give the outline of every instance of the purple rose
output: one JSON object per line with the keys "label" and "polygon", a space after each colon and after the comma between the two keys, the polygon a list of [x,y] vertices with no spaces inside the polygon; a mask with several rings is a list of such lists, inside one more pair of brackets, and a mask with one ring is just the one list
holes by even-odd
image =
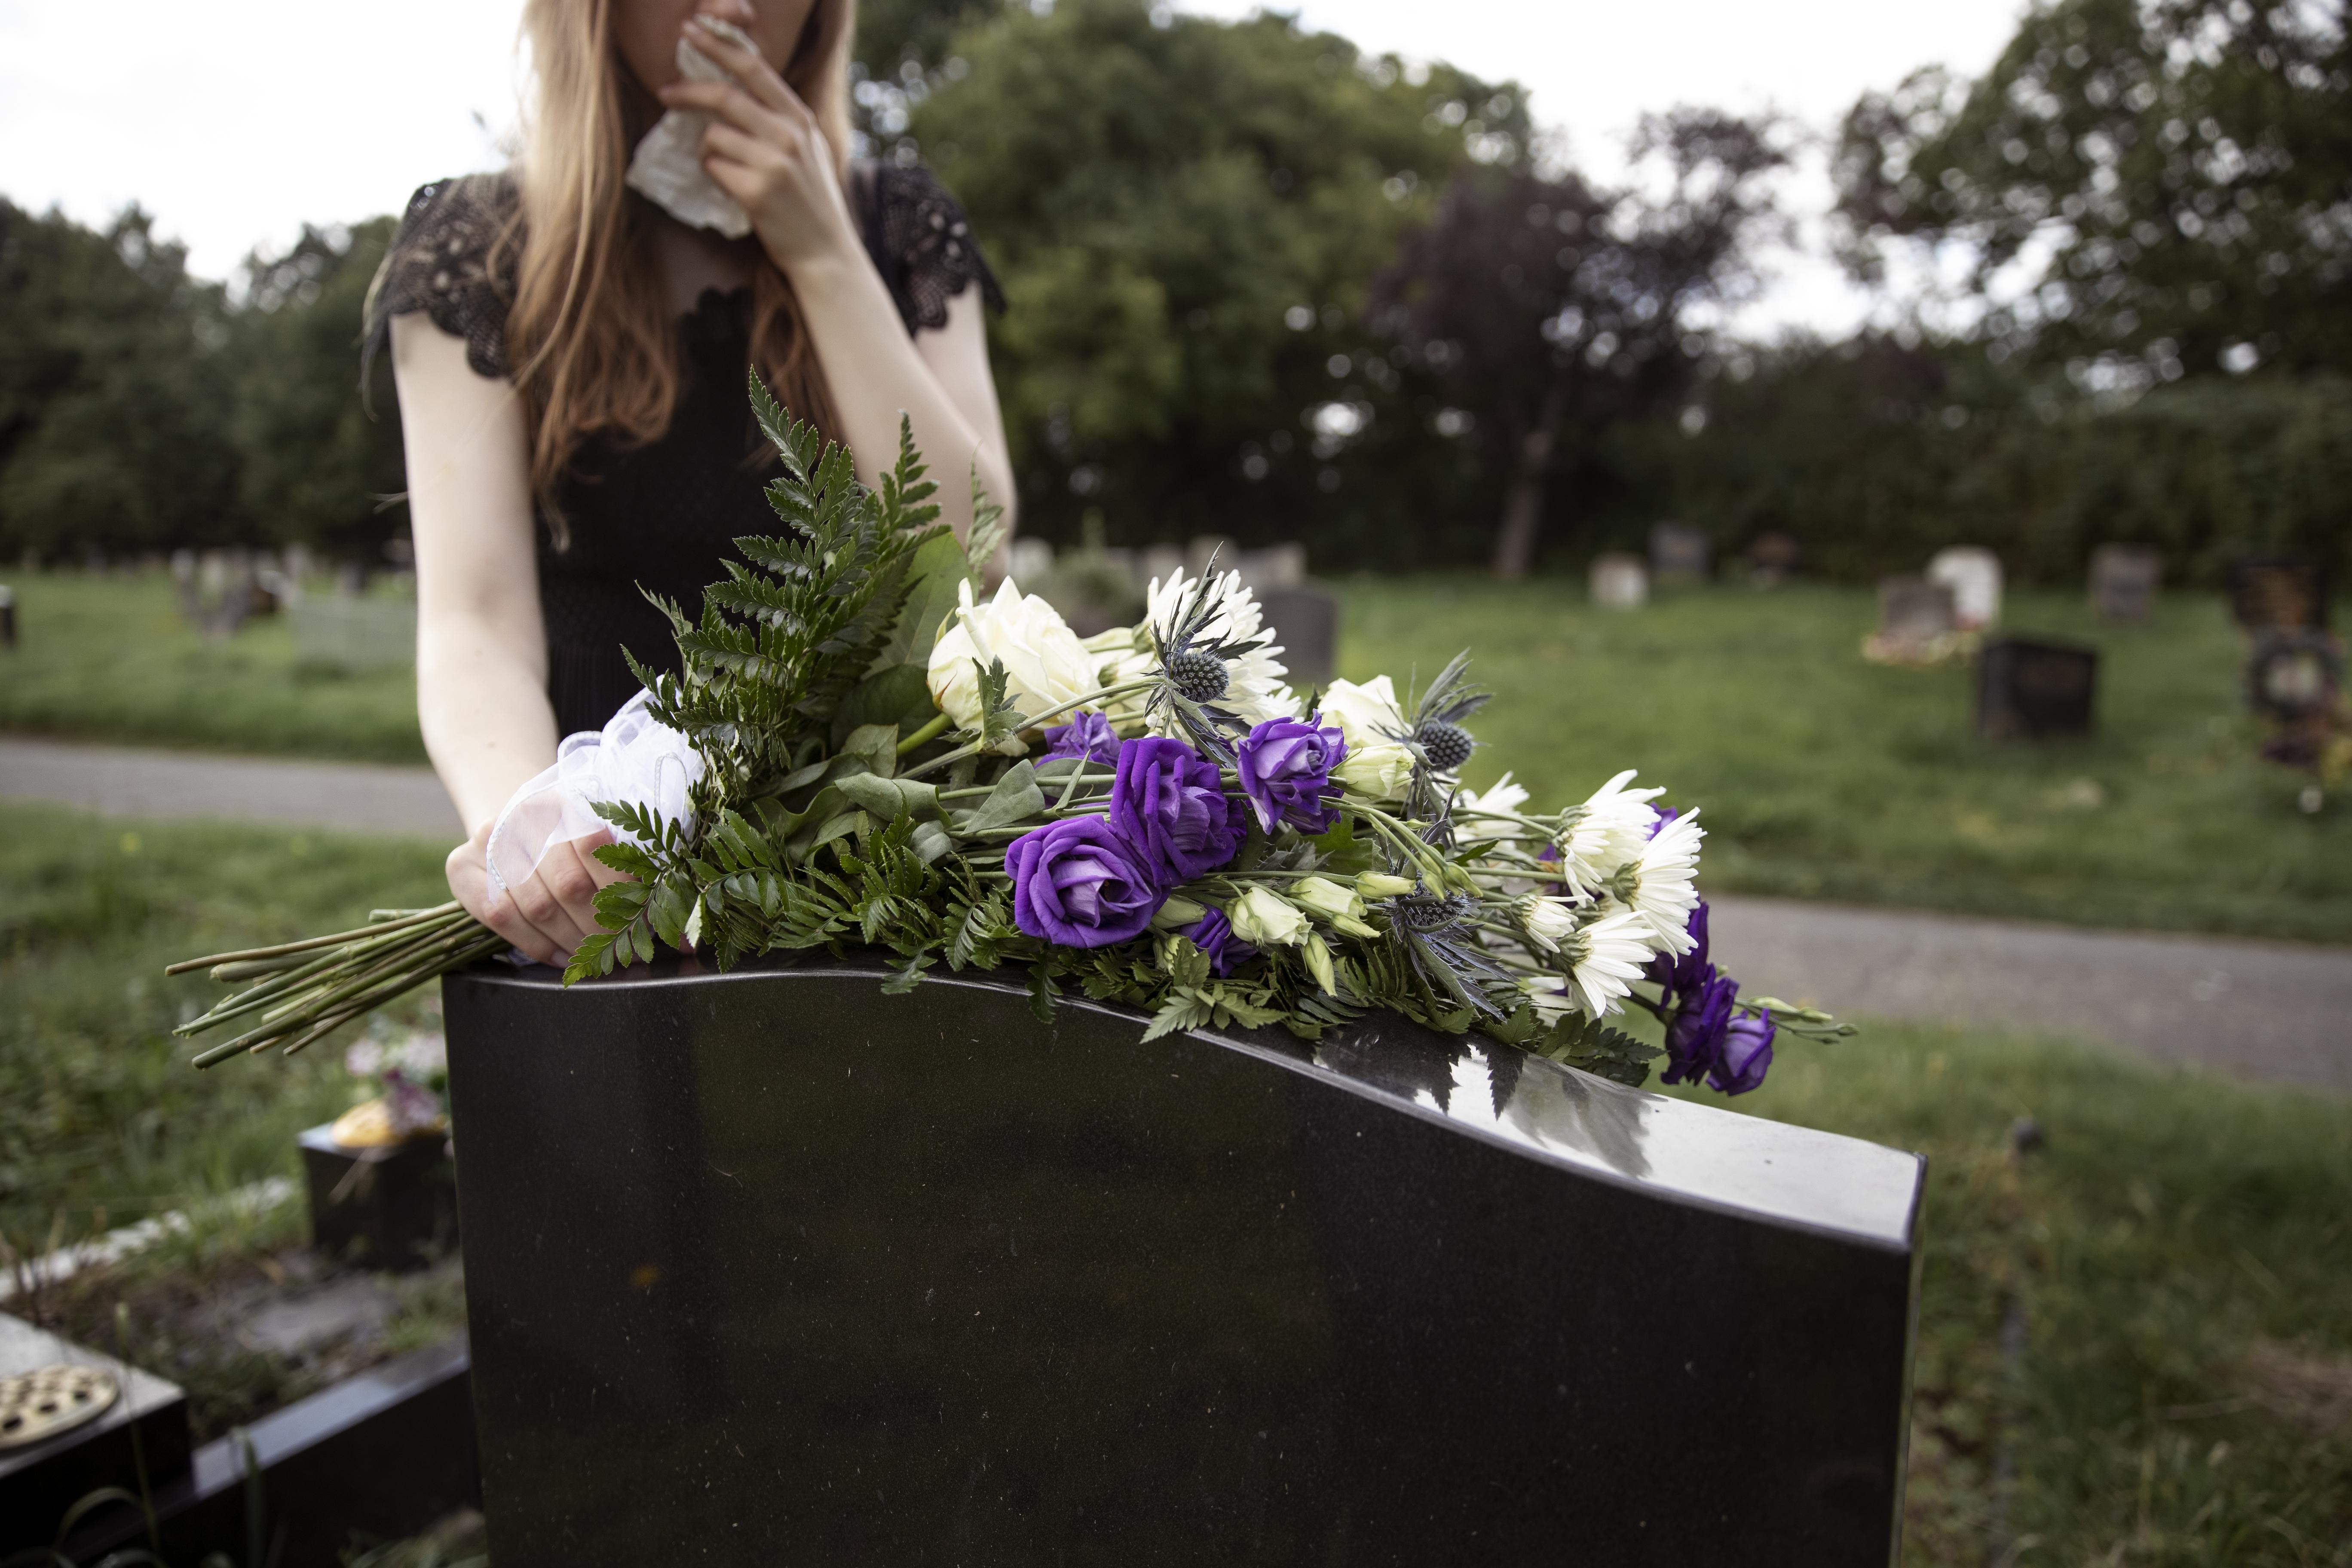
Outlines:
{"label": "purple rose", "polygon": [[1226,916],[1223,911],[1212,909],[1198,923],[1182,932],[1210,961],[1212,973],[1218,977],[1227,977],[1240,963],[1256,955],[1257,948],[1235,936]]}
{"label": "purple rose", "polygon": [[1650,962],[1647,977],[1675,994],[1686,996],[1696,991],[1716,973],[1708,960],[1707,904],[1702,900],[1695,906],[1686,921],[1686,929],[1696,944],[1689,952],[1679,955],[1659,953]]}
{"label": "purple rose", "polygon": [[1339,728],[1278,717],[1260,723],[1236,745],[1236,772],[1262,826],[1270,832],[1281,820],[1307,832],[1327,832],[1337,820],[1340,787],[1329,776],[1346,755],[1346,741]]}
{"label": "purple rose", "polygon": [[1059,820],[1029,832],[1007,846],[1005,866],[1014,883],[1014,922],[1024,933],[1061,945],[1090,949],[1128,940],[1144,931],[1166,896],[1157,878],[1129,841],[1102,816],[1087,816]]}
{"label": "purple rose", "polygon": [[1082,710],[1075,713],[1067,723],[1049,727],[1044,731],[1047,746],[1041,760],[1076,756],[1111,766],[1117,763],[1122,743],[1104,713],[1091,710]]}
{"label": "purple rose", "polygon": [[1243,804],[1224,795],[1220,770],[1181,742],[1165,737],[1149,737],[1124,743],[1119,752],[1109,805],[1109,819],[1164,884],[1171,887],[1227,865],[1237,852],[1245,832]]}
{"label": "purple rose", "polygon": [[1696,1082],[1708,1076],[1717,1067],[1726,1033],[1733,1021],[1738,983],[1716,973],[1710,965],[1699,985],[1677,994],[1678,1005],[1666,1027],[1664,1042],[1669,1060],[1662,1078],[1665,1083]]}
{"label": "purple rose", "polygon": [[1762,1083],[1772,1059],[1772,1046],[1778,1025],[1769,1014],[1736,1016],[1727,1027],[1715,1068],[1708,1074],[1709,1085],[1729,1096],[1750,1091]]}

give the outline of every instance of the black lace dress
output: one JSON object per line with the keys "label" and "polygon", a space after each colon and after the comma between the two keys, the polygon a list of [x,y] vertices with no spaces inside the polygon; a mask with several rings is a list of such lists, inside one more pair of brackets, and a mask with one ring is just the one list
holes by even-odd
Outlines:
{"label": "black lace dress", "polygon": [[[677,324],[682,385],[671,427],[658,439],[637,446],[604,435],[588,437],[576,451],[554,498],[569,535],[561,544],[543,514],[537,521],[539,586],[548,643],[550,695],[561,733],[599,728],[638,688],[620,653],[623,646],[651,668],[677,668],[668,624],[641,595],[640,585],[697,613],[702,589],[722,577],[734,538],[779,527],[761,491],[773,468],[762,463],[743,387],[751,351],[749,288],[708,290]],[[485,377],[508,375],[503,331],[512,280],[492,275],[490,247],[516,201],[512,183],[498,175],[431,184],[415,192],[385,260],[367,334],[371,356],[387,340],[391,317],[422,310],[442,329],[467,340],[469,365]],[[991,307],[1003,309],[1002,296],[957,202],[921,166],[857,165],[849,189],[865,243],[910,333],[945,326],[950,300],[975,283]]]}

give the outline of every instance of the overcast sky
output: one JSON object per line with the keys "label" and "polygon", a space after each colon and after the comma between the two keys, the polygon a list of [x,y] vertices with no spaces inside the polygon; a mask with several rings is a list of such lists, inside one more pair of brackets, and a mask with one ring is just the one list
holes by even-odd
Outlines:
{"label": "overcast sky", "polygon": [[[162,231],[188,243],[196,271],[225,278],[255,245],[283,246],[309,222],[345,221],[393,209],[424,179],[493,165],[515,115],[514,37],[520,0],[0,0],[0,195],[36,210],[54,205],[93,224],[134,200],[157,215]],[[2023,9],[2022,0],[1948,0],[1928,6],[1865,0],[1655,0],[1643,5],[1546,0],[1304,0],[1305,25],[1348,35],[1370,51],[1451,59],[1484,78],[1515,78],[1530,89],[1537,121],[1565,133],[1574,159],[1604,178],[1617,167],[1622,134],[1642,111],[1692,101],[1747,110],[1773,106],[1825,130],[1860,91],[1935,61],[1971,74],[1988,68]],[[1763,332],[1791,322],[1838,332],[1860,320],[1867,304],[1819,259],[1774,258],[1775,285],[1741,325]],[[1816,161],[1791,186],[1792,205],[1817,212],[1827,192]],[[1182,9],[1230,17],[1255,9],[1254,0],[1183,0]]]}

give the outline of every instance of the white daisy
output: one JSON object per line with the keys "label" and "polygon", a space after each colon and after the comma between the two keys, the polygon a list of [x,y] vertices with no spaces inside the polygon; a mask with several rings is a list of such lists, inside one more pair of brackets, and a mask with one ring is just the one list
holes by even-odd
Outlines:
{"label": "white daisy", "polygon": [[1704,830],[1696,826],[1696,810],[1677,816],[1650,838],[1635,860],[1629,908],[1648,925],[1660,950],[1677,954],[1690,952],[1696,944],[1686,926],[1698,900],[1693,884]]}
{"label": "white daisy", "polygon": [[1556,897],[1530,895],[1520,900],[1517,910],[1521,926],[1532,943],[1546,953],[1559,952],[1561,943],[1574,935],[1578,922],[1577,908],[1568,900]]}
{"label": "white daisy", "polygon": [[1596,1018],[1615,1010],[1617,1000],[1630,994],[1632,983],[1642,977],[1652,955],[1649,927],[1636,913],[1620,909],[1581,926],[1562,944],[1561,952],[1570,962],[1569,977],[1572,989],[1580,996],[1583,1010]]}
{"label": "white daisy", "polygon": [[[1197,645],[1239,645],[1223,655],[1228,686],[1214,704],[1253,726],[1268,719],[1297,716],[1300,700],[1283,679],[1287,670],[1276,658],[1283,651],[1264,626],[1261,609],[1237,571],[1189,580],[1181,568],[1166,579],[1151,582],[1147,594],[1147,619],[1164,643],[1173,641],[1179,617],[1197,623],[1191,640]],[[1151,722],[1160,732],[1184,738],[1171,710],[1162,704]],[[1209,613],[1204,620],[1187,614],[1197,609],[1195,595],[1203,596]]]}
{"label": "white daisy", "polygon": [[1657,815],[1645,803],[1664,793],[1664,788],[1625,789],[1636,772],[1629,769],[1612,778],[1580,806],[1570,809],[1570,825],[1556,843],[1560,853],[1562,880],[1580,898],[1590,898],[1614,874],[1641,853]]}
{"label": "white daisy", "polygon": [[1475,792],[1465,786],[1455,796],[1456,813],[1517,814],[1525,806],[1529,798],[1528,791],[1516,783],[1511,773],[1507,772],[1485,792]]}

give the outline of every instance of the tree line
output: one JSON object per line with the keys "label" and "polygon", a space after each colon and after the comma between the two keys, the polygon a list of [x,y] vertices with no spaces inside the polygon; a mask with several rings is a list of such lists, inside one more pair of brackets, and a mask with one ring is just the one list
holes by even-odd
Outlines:
{"label": "tree line", "polygon": [[[1517,86],[1373,55],[1274,15],[1225,24],[1126,0],[868,0],[856,89],[875,156],[925,159],[964,202],[1013,305],[991,332],[1028,531],[1074,542],[1092,513],[1114,544],[1223,533],[1251,542],[1302,539],[1323,571],[1483,564],[1513,574],[1633,542],[1666,517],[1702,526],[1728,552],[1768,532],[1794,536],[1814,569],[1846,577],[1911,566],[1943,542],[1991,543],[2025,576],[2063,577],[2105,540],[2155,542],[2192,575],[2246,550],[2302,549],[2352,566],[2352,68],[2340,7],[2259,10],[2234,0],[2064,0],[2035,11],[1982,79],[1928,69],[1857,103],[1834,135],[1837,250],[1858,279],[1912,283],[1901,325],[1840,342],[1734,342],[1715,323],[1757,288],[1756,255],[1786,228],[1772,195],[1801,130],[1685,105],[1647,119],[1634,142],[1642,178],[1611,187],[1545,155]],[[100,232],[0,204],[0,551],[58,559],[233,542],[292,542],[366,557],[403,529],[397,411],[387,384],[359,386],[360,305],[393,221],[308,231],[289,251],[250,258],[235,289],[196,279],[136,209]]]}

